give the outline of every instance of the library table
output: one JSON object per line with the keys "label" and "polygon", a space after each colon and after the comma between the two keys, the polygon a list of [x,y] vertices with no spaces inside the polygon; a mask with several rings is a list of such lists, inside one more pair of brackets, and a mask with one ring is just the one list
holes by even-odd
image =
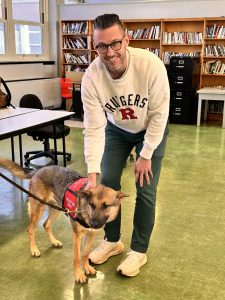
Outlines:
{"label": "library table", "polygon": [[[55,129],[55,124],[60,122],[63,124],[65,120],[71,117],[75,113],[71,112],[52,110],[42,110],[26,108],[7,108],[5,109],[0,109],[0,140],[11,138],[11,142],[12,160],[14,160],[14,148],[13,137],[19,136],[19,144],[20,162],[21,166],[23,165],[22,148],[22,141],[21,134],[26,133],[32,129],[36,129],[48,125],[53,124]],[[63,135],[62,139],[63,145],[63,158],[64,166],[66,166],[66,161],[65,138]],[[54,146],[56,152],[57,148],[56,138],[54,138]],[[55,157],[55,163],[58,164],[57,155]]]}
{"label": "library table", "polygon": [[213,101],[222,101],[224,102],[223,111],[223,115],[222,128],[225,128],[225,88],[214,88],[206,87],[197,91],[198,95],[198,103],[197,122],[197,126],[200,126],[201,118],[201,114],[202,102],[204,99],[205,103],[204,116],[204,120],[208,119],[207,118],[208,105],[208,101],[212,100]]}

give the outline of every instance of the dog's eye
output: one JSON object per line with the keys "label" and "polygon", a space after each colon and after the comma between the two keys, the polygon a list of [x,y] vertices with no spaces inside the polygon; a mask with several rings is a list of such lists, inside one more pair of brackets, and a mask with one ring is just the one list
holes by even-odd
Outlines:
{"label": "dog's eye", "polygon": [[94,209],[96,208],[96,205],[94,203],[90,203],[91,208]]}
{"label": "dog's eye", "polygon": [[102,206],[103,209],[107,209],[110,205],[108,205],[105,203],[103,203]]}

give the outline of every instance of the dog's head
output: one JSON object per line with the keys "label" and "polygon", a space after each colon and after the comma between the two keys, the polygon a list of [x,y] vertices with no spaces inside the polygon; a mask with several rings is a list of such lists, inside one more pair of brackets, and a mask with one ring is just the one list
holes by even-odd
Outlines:
{"label": "dog's head", "polygon": [[90,190],[79,190],[78,195],[80,204],[81,216],[84,220],[91,228],[98,229],[104,226],[108,222],[110,222],[114,220],[118,214],[121,202],[121,198],[129,196],[119,191],[116,191],[110,188],[106,187],[102,185],[97,185],[96,187]]}

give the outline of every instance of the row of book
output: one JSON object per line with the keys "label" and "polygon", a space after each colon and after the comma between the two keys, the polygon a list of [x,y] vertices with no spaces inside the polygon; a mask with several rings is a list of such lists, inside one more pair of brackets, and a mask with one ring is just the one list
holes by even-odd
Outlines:
{"label": "row of book", "polygon": [[223,108],[224,102],[217,101],[213,102],[215,101],[210,101],[208,107],[208,113],[213,113],[222,114],[223,110]]}
{"label": "row of book", "polygon": [[225,63],[221,62],[223,61],[217,60],[210,60],[212,61],[208,61],[204,63],[203,64],[203,73],[206,74],[225,74]]}
{"label": "row of book", "polygon": [[169,65],[170,63],[170,58],[173,57],[200,57],[201,52],[192,52],[188,53],[178,52],[163,52],[162,55],[162,61],[163,61],[165,65]]}
{"label": "row of book", "polygon": [[165,44],[202,44],[203,38],[202,32],[163,32],[162,35],[162,43]]}
{"label": "row of book", "polygon": [[89,41],[89,37],[85,38],[81,37],[73,39],[69,38],[64,38],[63,43],[63,48],[70,49],[88,49],[90,44]]}
{"label": "row of book", "polygon": [[160,49],[158,48],[144,48],[147,50],[153,53],[157,56],[159,57],[160,53]]}
{"label": "row of book", "polygon": [[224,56],[225,58],[225,45],[212,44],[210,45],[206,45],[204,51],[204,55],[207,56]]}
{"label": "row of book", "polygon": [[127,29],[127,34],[130,40],[131,39],[159,39],[160,37],[160,26],[156,26],[158,25],[147,28],[139,29],[135,30],[131,30]]}
{"label": "row of book", "polygon": [[65,34],[87,34],[88,32],[88,22],[84,21],[80,21],[82,22],[68,22],[62,23],[62,33]]}
{"label": "row of book", "polygon": [[225,38],[225,26],[220,26],[215,24],[211,26],[207,26],[206,31],[206,38]]}
{"label": "row of book", "polygon": [[83,64],[89,64],[90,60],[89,59],[89,55],[85,54],[87,55],[75,55],[71,53],[64,53],[65,61],[66,63]]}
{"label": "row of book", "polygon": [[86,68],[83,68],[79,66],[78,68],[78,66],[70,65],[65,65],[65,73],[66,71],[81,72],[85,72],[86,70]]}

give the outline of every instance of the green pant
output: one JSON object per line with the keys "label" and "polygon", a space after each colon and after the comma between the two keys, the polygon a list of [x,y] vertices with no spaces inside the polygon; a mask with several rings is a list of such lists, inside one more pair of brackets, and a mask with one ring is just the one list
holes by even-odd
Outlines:
{"label": "green pant", "polygon": [[[140,187],[139,182],[136,183],[136,188],[137,192],[133,223],[133,232],[131,242],[131,249],[138,252],[144,253],[147,251],[151,234],[153,229],[155,218],[155,210],[157,186],[160,174],[161,166],[165,150],[168,131],[168,127],[167,125],[162,141],[154,152],[152,158],[152,167],[153,177],[150,181],[150,186],[145,181],[143,187]],[[145,131],[134,134],[125,131],[108,122],[106,129],[106,135],[105,148],[102,163],[102,174],[101,183],[116,190],[120,190],[121,188],[120,184],[123,168],[134,146],[135,147],[137,159],[139,157],[143,144]],[[105,229],[105,239],[112,242],[117,242],[120,238],[121,216],[121,210],[115,220],[106,224]]]}

